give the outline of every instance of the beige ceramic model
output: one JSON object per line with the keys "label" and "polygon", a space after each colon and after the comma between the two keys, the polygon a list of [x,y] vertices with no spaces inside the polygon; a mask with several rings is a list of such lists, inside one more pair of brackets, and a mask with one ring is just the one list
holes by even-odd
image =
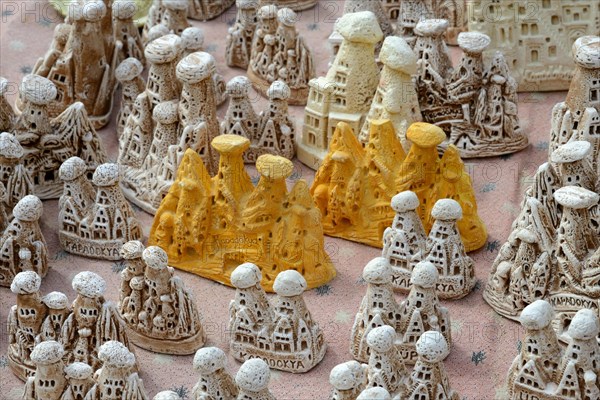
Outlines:
{"label": "beige ceramic model", "polygon": [[126,59],[121,62],[115,71],[115,76],[121,85],[121,107],[117,119],[117,133],[119,137],[123,134],[128,117],[133,112],[135,100],[143,91],[145,87],[142,77],[142,73],[144,69],[143,64],[136,58],[131,57]]}
{"label": "beige ceramic model", "polygon": [[290,269],[302,271],[310,289],[328,283],[336,275],[335,270],[324,249],[324,240],[320,215],[311,198],[306,183],[300,179],[289,192],[285,183],[293,170],[292,162],[279,156],[265,155],[259,157],[256,164],[260,179],[255,187],[244,167],[243,152],[249,148],[251,141],[239,135],[221,135],[214,139],[212,145],[221,155],[218,173],[212,179],[206,169],[199,154],[189,149],[181,162],[176,180],[159,208],[150,233],[149,243],[160,247],[168,252],[170,265],[231,286],[230,273],[240,264],[239,260],[250,257],[263,271],[263,287],[269,291],[273,291],[273,282],[279,272]]}
{"label": "beige ceramic model", "polygon": [[94,384],[93,374],[94,372],[90,366],[84,363],[78,362],[74,362],[65,367],[64,371],[68,384],[61,400],[81,400],[85,399],[86,394],[89,393]]}
{"label": "beige ceramic model", "polygon": [[395,31],[395,26],[390,22],[389,15],[385,12],[382,0],[346,0],[344,3],[344,14],[355,13],[357,12],[368,11],[372,12],[377,18],[380,27],[385,38],[394,35]]}
{"label": "beige ceramic model", "polygon": [[370,349],[370,355],[368,365],[368,379],[367,388],[373,388],[378,387],[386,389],[391,394],[397,395],[401,398],[405,398],[408,388],[408,372],[400,355],[395,345],[396,337],[396,332],[394,328],[388,325],[384,325],[373,329],[367,336],[367,342]]}
{"label": "beige ceramic model", "polygon": [[12,211],[13,218],[0,236],[0,286],[9,286],[17,274],[22,271],[32,271],[45,278],[49,267],[47,245],[39,225],[39,221],[43,212],[42,202],[36,196],[27,195],[16,204]]}
{"label": "beige ceramic model", "polygon": [[259,5],[262,6],[271,4],[275,5],[279,7],[286,7],[298,11],[306,10],[312,7],[319,2],[316,0],[258,0]]}
{"label": "beige ceramic model", "polygon": [[140,225],[131,206],[125,198],[119,185],[120,177],[120,167],[116,164],[104,164],[99,166],[93,174],[93,188],[86,176],[85,162],[79,158],[73,157],[64,162],[59,172],[64,182],[64,192],[59,201],[60,208],[59,215],[59,237],[61,245],[68,252],[88,257],[111,260],[119,260],[121,247],[128,241],[140,239],[142,234]]}
{"label": "beige ceramic model", "polygon": [[[249,263],[240,265],[232,274],[231,280],[236,289],[236,298],[230,303],[230,314],[229,329],[232,335],[230,347],[234,357],[242,362],[251,358],[259,358],[266,361],[272,368],[294,373],[307,372],[319,363],[324,357],[326,350],[323,333],[318,325],[312,318],[302,296],[307,287],[306,281],[300,273],[294,270],[284,271],[278,274],[273,286],[276,296],[269,305],[260,283],[262,278],[261,273],[257,266]],[[256,322],[249,331],[246,322],[249,318]]]}
{"label": "beige ceramic model", "polygon": [[192,391],[192,398],[195,400],[213,399],[228,400],[236,400],[238,393],[238,389],[232,377],[226,369],[227,356],[221,349],[214,347],[208,347],[198,350],[195,355],[193,362],[194,368],[199,375],[198,380]]}
{"label": "beige ceramic model", "polygon": [[167,28],[171,34],[181,35],[185,29],[191,26],[188,20],[188,12],[192,3],[185,0],[161,0],[163,13],[160,23],[167,27]]}
{"label": "beige ceramic model", "polygon": [[270,369],[268,364],[261,359],[255,358],[244,362],[238,371],[235,378],[236,383],[239,389],[237,400],[276,400],[276,399],[269,390],[270,374]]}
{"label": "beige ceramic model", "polygon": [[367,372],[368,368],[366,364],[361,364],[356,361],[349,361],[338,365],[331,370],[330,377],[330,384],[332,385],[333,389],[332,393],[329,398],[331,400],[355,400],[367,385]]}
{"label": "beige ceramic model", "polygon": [[50,292],[42,298],[42,301],[47,308],[47,313],[40,328],[40,338],[42,341],[51,340],[59,340],[62,331],[62,327],[66,319],[71,312],[71,306],[67,297],[64,293],[58,292]]}
{"label": "beige ceramic model", "polygon": [[356,400],[392,400],[390,393],[385,389],[381,387],[374,387],[366,389],[360,393]]}
{"label": "beige ceramic model", "polygon": [[11,131],[16,118],[15,113],[12,107],[8,101],[6,95],[9,89],[9,83],[6,78],[0,77],[0,132]]}
{"label": "beige ceramic model", "polygon": [[[127,266],[122,275],[122,282],[118,307],[120,317],[128,329],[128,336],[132,342],[141,347],[158,353],[173,354],[192,354],[205,343],[205,336],[195,302],[180,278],[175,276],[173,268],[169,267],[167,255],[163,250],[157,247],[149,247],[144,249],[140,242],[134,241],[125,244],[121,250],[121,255],[126,261]],[[139,257],[143,259],[144,267],[140,268]],[[128,281],[128,288],[124,281]]]}
{"label": "beige ceramic model", "polygon": [[305,105],[308,96],[309,82],[315,75],[313,58],[310,49],[302,36],[297,32],[296,25],[299,19],[295,12],[288,8],[277,9],[274,5],[262,7],[258,13],[259,23],[255,32],[251,53],[251,61],[248,68],[247,74],[254,87],[264,96],[273,82],[279,80],[284,82],[291,88],[291,95],[288,102],[293,105]]}
{"label": "beige ceramic model", "polygon": [[134,0],[114,0],[112,4],[113,30],[116,42],[115,47],[119,53],[117,57],[119,63],[128,58],[134,58],[139,60],[144,64],[144,45],[137,26],[134,21],[135,16],[138,8],[138,3]]}
{"label": "beige ceramic model", "polygon": [[197,20],[203,21],[210,20],[216,18],[228,10],[235,2],[235,0],[195,0],[192,2],[190,2],[190,6],[188,12],[188,17],[192,19]]}
{"label": "beige ceramic model", "polygon": [[228,34],[226,40],[225,54],[226,62],[229,67],[235,67],[247,70],[250,63],[252,44],[257,23],[257,17],[258,3],[254,0],[236,0],[237,12],[236,20],[233,26],[228,29]]}
{"label": "beige ceramic model", "polygon": [[67,381],[63,370],[65,366],[62,359],[64,355],[64,350],[60,343],[53,341],[48,341],[37,344],[31,353],[31,359],[36,366],[35,374],[28,378],[25,386],[25,390],[22,399],[25,400],[61,400],[67,385]]}
{"label": "beige ceramic model", "polygon": [[335,59],[326,76],[311,80],[302,134],[297,141],[299,159],[310,168],[317,169],[326,156],[328,147],[338,123],[346,122],[357,136],[369,111],[380,79],[379,70],[375,58],[375,46],[384,38],[376,17],[370,10],[345,15],[336,22],[336,30],[343,37],[343,41]]}
{"label": "beige ceramic model", "polygon": [[257,115],[248,96],[248,92],[250,88],[250,82],[246,77],[240,76],[231,80],[228,84],[228,93],[231,99],[225,119],[221,122],[221,134],[235,134],[243,136],[251,141],[250,147],[244,154],[244,162],[254,164],[260,155],[269,154],[285,157],[291,160],[295,154],[295,135],[296,131],[295,124],[291,119],[288,112],[288,101],[291,94],[288,86],[282,81],[274,81],[267,93],[269,100],[268,109]]}
{"label": "beige ceramic model", "polygon": [[2,200],[6,207],[10,209],[16,205],[18,201],[27,195],[34,193],[34,184],[29,172],[25,167],[23,161],[24,155],[24,150],[14,135],[3,131],[0,135],[0,182],[4,186],[5,194]]}

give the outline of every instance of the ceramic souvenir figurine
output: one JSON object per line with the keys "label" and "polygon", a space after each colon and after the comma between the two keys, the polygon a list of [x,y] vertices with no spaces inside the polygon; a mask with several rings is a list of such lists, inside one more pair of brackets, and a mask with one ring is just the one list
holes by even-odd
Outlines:
{"label": "ceramic souvenir figurine", "polygon": [[[319,363],[324,356],[326,349],[323,333],[317,323],[313,321],[310,312],[307,308],[302,296],[307,286],[306,281],[299,272],[292,270],[284,271],[278,274],[273,287],[277,295],[271,305],[266,300],[266,296],[260,286],[262,277],[259,268],[252,264],[243,264],[232,273],[231,282],[237,288],[236,298],[230,305],[230,330],[233,334],[230,345],[234,358],[243,361],[255,357],[267,360],[270,366],[276,369],[296,373],[307,372]],[[247,318],[252,318],[255,322],[252,329],[248,332]]]}
{"label": "ceramic souvenir figurine", "polygon": [[430,213],[436,200],[446,197],[457,198],[463,209],[464,216],[458,224],[466,250],[471,251],[484,246],[487,235],[485,227],[477,214],[477,204],[470,177],[466,171],[455,147],[451,145],[440,159],[436,148],[446,137],[441,128],[425,123],[415,123],[407,130],[407,137],[413,144],[409,153],[405,154],[389,120],[372,121],[368,144],[364,149],[349,126],[343,122],[339,124],[332,138],[328,154],[317,173],[311,189],[311,193],[323,216],[323,227],[326,234],[379,247],[383,245],[380,239],[394,219],[394,210],[389,207],[391,196],[383,193],[397,193],[409,190],[414,191],[422,205],[416,208],[427,233],[433,225]]}
{"label": "ceramic souvenir figurine", "polygon": [[112,4],[113,28],[114,35],[117,42],[115,46],[119,51],[118,60],[119,63],[128,58],[134,58],[138,60],[143,64],[145,63],[144,56],[144,46],[138,28],[134,22],[134,18],[138,10],[138,6],[135,0],[115,0]]}
{"label": "ceramic souvenir figurine", "polygon": [[159,208],[150,233],[149,244],[159,246],[167,252],[172,266],[230,285],[230,275],[241,259],[250,257],[264,271],[262,284],[265,290],[272,291],[274,279],[279,272],[290,269],[302,271],[310,289],[315,288],[331,280],[335,275],[335,270],[324,250],[324,241],[319,212],[311,199],[306,183],[300,179],[288,193],[286,181],[293,171],[293,163],[285,158],[271,155],[263,155],[258,158],[256,165],[260,178],[255,188],[244,168],[243,152],[249,148],[250,140],[238,135],[221,135],[213,140],[212,145],[221,155],[219,169],[214,178],[210,178],[199,154],[190,149],[186,153],[181,163],[176,180]]}
{"label": "ceramic souvenir figurine", "polygon": [[232,377],[226,369],[227,356],[221,349],[214,347],[209,347],[198,350],[195,355],[193,363],[194,368],[199,375],[199,378],[192,391],[192,398],[195,400],[210,399],[212,398],[226,400],[236,400],[238,393],[238,389]]}
{"label": "ceramic souvenir figurine", "polygon": [[[247,74],[255,89],[264,96],[273,82],[279,80],[285,82],[292,92],[288,102],[292,105],[305,105],[308,96],[309,82],[315,75],[313,58],[310,49],[302,36],[299,35],[296,29],[296,24],[298,17],[295,12],[288,8],[281,8],[276,12],[277,22],[273,25],[265,20],[271,20],[277,8],[273,5],[261,7],[257,17],[262,20],[256,31],[252,47],[251,60]],[[268,31],[261,29],[266,25],[271,25]]]}
{"label": "ceramic souvenir figurine", "polygon": [[170,391],[164,391],[159,393],[152,399],[155,400],[182,400],[182,399],[176,392]]}
{"label": "ceramic souvenir figurine", "polygon": [[39,225],[39,221],[43,212],[42,202],[35,196],[29,195],[22,198],[15,206],[12,211],[13,217],[9,224],[0,237],[0,286],[9,286],[17,274],[22,271],[32,271],[38,274],[42,278],[46,276],[49,267],[47,245]]}
{"label": "ceramic souvenir figurine", "polygon": [[83,400],[88,392],[89,392],[94,385],[93,374],[93,369],[87,364],[79,362],[74,362],[74,363],[67,365],[64,370],[65,376],[67,380],[67,386],[61,400]]}
{"label": "ceramic souvenir figurine", "polygon": [[[164,7],[162,4],[162,0],[152,0],[152,3],[149,8],[144,25],[142,29],[142,40],[145,46],[146,45],[158,37],[150,38],[150,31],[154,29],[156,33],[155,28],[160,27],[164,28],[165,34],[169,33],[165,26],[161,24],[162,17],[164,13]],[[159,37],[165,35],[160,35]]]}
{"label": "ceramic souvenir figurine", "polygon": [[236,20],[233,26],[228,29],[225,52],[226,62],[229,67],[235,67],[247,70],[250,62],[253,38],[257,23],[257,15],[258,3],[253,0],[236,0],[237,12]]}
{"label": "ceramic souvenir figurine", "polygon": [[385,39],[386,37],[394,35],[395,29],[394,25],[390,21],[389,17],[386,13],[380,0],[347,0],[344,4],[344,14],[347,14],[368,11],[372,12],[377,18],[378,23],[382,31]]}
{"label": "ceramic souvenir figurine", "polygon": [[365,146],[369,141],[370,121],[374,120],[389,119],[393,123],[396,134],[401,141],[405,150],[411,148],[406,139],[406,132],[411,123],[422,121],[417,94],[413,81],[413,77],[416,73],[416,57],[413,51],[403,39],[395,36],[385,38],[379,57],[383,67],[379,84],[368,113],[359,135],[360,142]]}
{"label": "ceramic souvenir figurine", "polygon": [[171,34],[169,30],[166,26],[162,24],[158,24],[149,29],[147,34],[146,45],[161,37]]}
{"label": "ceramic souvenir figurine", "polygon": [[[119,323],[118,311],[114,305],[104,299],[104,292],[106,288],[106,283],[103,278],[93,272],[85,271],[79,273],[73,278],[72,287],[77,292],[77,296],[72,305],[72,311],[65,321],[61,332],[60,341],[65,349],[65,361],[70,362],[83,362],[89,365],[96,371],[101,367],[101,363],[105,361],[100,353],[102,345],[112,340],[116,340],[128,346],[128,341],[124,327]],[[134,363],[130,367],[136,367]]]}
{"label": "ceramic souvenir figurine", "polygon": [[148,400],[142,380],[135,371],[136,360],[134,354],[123,344],[117,341],[110,340],[98,347],[98,358],[102,362],[102,366],[96,373],[94,377],[95,383],[85,398],[87,400],[101,400],[114,398],[115,393],[120,394],[118,398],[126,400]]}
{"label": "ceramic souvenir figurine", "polygon": [[51,292],[43,297],[42,301],[47,308],[47,314],[40,328],[40,337],[41,341],[52,340],[60,341],[60,336],[64,322],[71,312],[69,301],[66,295],[60,292]]}
{"label": "ceramic souvenir figurine", "polygon": [[418,355],[418,359],[409,378],[409,389],[407,393],[409,399],[421,398],[457,400],[461,398],[459,394],[451,388],[450,383],[443,362],[449,352],[449,347],[444,337],[440,332],[434,331],[428,331],[423,334],[416,344],[416,350]]}
{"label": "ceramic souvenir figurine", "polygon": [[205,343],[205,336],[195,302],[185,287],[182,280],[174,275],[174,270],[168,266],[167,254],[161,249],[157,247],[149,247],[142,252],[142,258],[145,265],[141,269],[135,259],[139,255],[140,242],[128,242],[123,246],[121,253],[125,259],[135,258],[128,263],[127,272],[123,274],[124,281],[129,278],[129,288],[126,293],[120,292],[119,314],[128,329],[128,336],[132,342],[141,347],[158,353],[175,354],[192,354]]}
{"label": "ceramic souvenir figurine", "polygon": [[363,278],[367,283],[367,291],[361,302],[360,307],[356,315],[351,334],[351,351],[353,358],[362,362],[367,362],[369,358],[369,347],[367,344],[367,338],[370,331],[375,328],[380,326],[387,325],[394,327],[400,322],[400,317],[399,308],[394,297],[392,283],[392,269],[388,261],[385,258],[379,257],[370,261],[365,267],[362,274]]}
{"label": "ceramic souvenir figurine", "polygon": [[61,56],[64,51],[72,30],[72,25],[68,23],[59,23],[54,29],[52,41],[50,47],[45,54],[44,57],[39,58],[32,70],[33,74],[48,78],[50,70]]}
{"label": "ceramic souvenir figurine", "polygon": [[204,21],[216,18],[228,10],[235,2],[235,0],[195,0],[190,3],[188,15],[189,18],[196,20]]}
{"label": "ceramic souvenir figurine", "polygon": [[441,333],[447,344],[451,347],[451,321],[448,309],[442,306],[438,299],[439,290],[436,290],[436,284],[439,288],[439,276],[437,267],[430,262],[424,261],[415,265],[410,282],[412,287],[406,299],[399,306],[399,313],[400,317],[396,327],[398,338],[397,347],[401,356],[407,364],[414,364],[418,358],[415,344],[426,331],[436,331]]}
{"label": "ceramic souvenir figurine", "polygon": [[117,133],[119,137],[123,134],[129,115],[133,112],[136,99],[145,89],[145,85],[142,79],[143,65],[137,58],[127,58],[120,64],[115,71],[115,77],[120,83],[122,88],[121,101],[121,107],[117,119]]}
{"label": "ceramic souvenir figurine", "polygon": [[[485,33],[491,37],[490,54],[497,49],[507,55],[507,62],[512,68],[519,86],[519,91],[530,92],[567,90],[574,75],[574,63],[568,51],[579,36],[598,34],[598,20],[600,13],[594,2],[564,2],[556,0],[539,0],[532,3],[530,7],[535,7],[535,18],[530,18],[531,9],[520,7],[512,8],[508,2],[491,3],[480,0],[468,2],[469,30]],[[523,46],[512,46],[518,42]],[[492,15],[494,21],[489,23]]]}
{"label": "ceramic souvenir figurine", "polygon": [[163,9],[163,13],[161,21],[162,25],[166,26],[171,34],[181,35],[185,29],[191,26],[187,18],[188,14],[188,8],[192,4],[186,0],[161,0]]}
{"label": "ceramic souvenir figurine", "polygon": [[48,341],[37,344],[31,353],[31,359],[36,366],[35,374],[27,379],[22,400],[61,400],[64,392],[67,385],[67,381],[63,370],[65,366],[62,359],[64,355],[64,350],[61,344],[55,341]]}
{"label": "ceramic souvenir figurine", "polygon": [[300,11],[308,9],[312,7],[317,4],[318,0],[258,0],[259,5],[262,6],[266,5],[273,4],[279,7],[287,7],[296,11]]}
{"label": "ceramic souvenir figurine", "polygon": [[[236,76],[227,83],[227,93],[230,100],[226,114],[220,125],[221,130],[221,134],[234,134],[242,136],[251,141],[251,148],[253,147],[252,142],[256,143],[258,134],[259,120],[249,95],[251,84],[248,78],[244,76]],[[249,152],[244,154],[245,162],[250,162],[246,159]]]}
{"label": "ceramic souvenir figurine", "polygon": [[9,313],[7,325],[8,331],[8,352],[7,356],[9,365],[14,374],[20,379],[26,381],[28,377],[34,374],[36,367],[31,358],[31,353],[39,340],[38,336],[47,313],[47,309],[41,298],[39,290],[42,281],[39,275],[32,271],[25,271],[17,274],[12,281],[11,290],[16,296],[16,305],[12,306]]}
{"label": "ceramic souvenir figurine", "polygon": [[121,260],[120,250],[125,242],[141,239],[141,229],[131,205],[126,201],[119,186],[120,174],[120,167],[116,164],[104,164],[99,166],[94,173],[92,181],[95,188],[91,188],[86,176],[85,162],[79,158],[73,157],[64,162],[59,172],[61,178],[64,182],[64,193],[60,200],[61,209],[59,213],[59,237],[61,245],[66,251],[75,254],[95,258],[111,260]]}
{"label": "ceramic souvenir figurine", "polygon": [[330,377],[330,383],[333,387],[333,391],[329,399],[332,400],[355,400],[366,386],[367,382],[367,366],[356,361],[349,361],[338,365],[331,370]]}
{"label": "ceramic souvenir figurine", "polygon": [[0,77],[0,132],[12,131],[14,122],[16,118],[15,113],[12,107],[8,101],[6,95],[9,89],[9,83],[6,78]]}
{"label": "ceramic souvenir figurine", "polygon": [[381,387],[374,387],[366,389],[356,397],[356,400],[392,400],[392,398],[387,390]]}
{"label": "ceramic souvenir figurine", "polygon": [[368,379],[367,388],[380,387],[384,388],[390,393],[397,395],[400,398],[405,398],[408,388],[408,373],[397,349],[395,345],[396,335],[395,328],[385,325],[373,329],[367,336],[367,340],[370,350],[370,354],[368,366]]}
{"label": "ceramic souvenir figurine", "polygon": [[14,207],[18,201],[27,195],[34,193],[34,184],[28,171],[25,167],[23,162],[24,156],[24,150],[14,135],[3,131],[0,135],[0,181],[3,185],[5,190],[5,195],[3,199],[3,203],[10,208]]}
{"label": "ceramic souvenir figurine", "polygon": [[340,18],[336,24],[336,30],[344,38],[333,65],[329,69],[327,75],[310,81],[310,89],[302,135],[297,142],[299,159],[310,168],[316,169],[326,156],[328,147],[332,139],[332,133],[339,122],[346,122],[357,136],[368,113],[380,79],[378,66],[375,59],[375,46],[384,38],[375,15],[370,10],[356,13],[347,14]]}
{"label": "ceramic souvenir figurine", "polygon": [[239,389],[237,400],[276,400],[269,390],[270,372],[269,365],[264,361],[260,359],[251,359],[244,362],[237,373],[235,379],[237,385]]}

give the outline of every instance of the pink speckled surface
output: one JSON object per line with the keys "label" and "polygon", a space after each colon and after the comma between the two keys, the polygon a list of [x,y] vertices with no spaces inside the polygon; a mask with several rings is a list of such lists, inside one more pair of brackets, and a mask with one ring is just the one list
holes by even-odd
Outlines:
{"label": "pink speckled surface", "polygon": [[[546,160],[552,106],[565,98],[565,93],[521,94],[519,112],[523,129],[530,134],[531,146],[516,155],[467,162],[473,179],[481,216],[488,226],[489,234],[488,244],[481,250],[470,255],[474,258],[479,285],[475,291],[461,301],[443,302],[451,311],[454,345],[446,364],[452,385],[465,399],[505,399],[504,380],[523,333],[517,324],[500,317],[482,300],[482,289],[497,251],[508,235],[510,226],[518,212],[522,196],[538,166]],[[349,336],[354,317],[365,290],[361,280],[362,267],[372,258],[380,254],[380,250],[338,239],[326,238],[326,246],[338,270],[338,277],[328,285],[305,295],[308,306],[324,331],[329,348],[323,362],[307,374],[295,375],[273,371],[271,389],[278,399],[326,399],[330,394],[329,373],[336,364],[349,360]],[[60,20],[45,1],[15,1],[1,0],[0,5],[0,76],[6,77],[14,88],[48,48],[55,23]],[[72,301],[74,294],[69,281],[80,270],[91,270],[101,274],[108,282],[107,299],[118,300],[119,264],[76,257],[60,251],[57,235],[57,201],[44,202],[43,231],[50,247],[51,269],[42,286],[43,293],[55,290],[64,291]],[[195,380],[191,356],[184,357],[160,355],[137,349],[142,378],[151,397],[161,390],[177,389],[189,399]],[[208,345],[220,347],[227,351],[227,333],[228,305],[234,294],[234,290],[180,271],[187,285],[197,298],[208,336]],[[325,75],[330,55],[327,41],[335,17],[343,5],[343,1],[322,1],[317,7],[301,14],[298,27],[313,50],[318,74]],[[224,63],[224,40],[228,25],[234,22],[235,8],[214,21],[192,23],[203,28],[206,35],[206,49],[216,57],[221,71],[227,80],[245,71],[228,69]],[[0,400],[21,399],[23,386],[6,365],[7,337],[5,323],[1,322],[0,341]],[[112,159],[116,158],[116,134],[113,121],[112,125],[100,131],[100,135],[109,151]],[[0,321],[4,321],[16,297],[6,288],[0,288]],[[293,179],[312,181],[315,172],[297,162]],[[147,236],[152,219],[150,215],[138,212]],[[296,107],[292,111],[300,131],[303,109]],[[229,369],[233,374],[241,365],[230,357]],[[256,109],[262,109],[266,103],[260,98]],[[221,117],[226,111],[225,105],[218,110]],[[14,89],[9,98],[14,101]]]}

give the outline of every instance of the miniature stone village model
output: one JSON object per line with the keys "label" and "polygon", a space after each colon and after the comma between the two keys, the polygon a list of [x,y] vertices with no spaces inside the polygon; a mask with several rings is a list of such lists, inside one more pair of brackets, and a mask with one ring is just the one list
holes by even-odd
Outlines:
{"label": "miniature stone village model", "polygon": [[293,164],[288,159],[266,154],[258,158],[256,166],[261,176],[257,186],[253,185],[244,167],[243,154],[250,146],[250,140],[238,135],[221,135],[213,140],[212,145],[220,154],[220,162],[217,174],[211,178],[199,154],[192,150],[187,151],[179,168],[177,178],[158,210],[150,233],[149,244],[159,246],[167,252],[170,264],[175,267],[229,285],[231,272],[240,264],[250,260],[261,268],[263,276],[262,286],[272,292],[274,279],[282,270],[294,269],[301,272],[310,288],[321,286],[335,277],[335,270],[324,248],[324,239],[319,212],[310,196],[307,185],[303,180],[298,181],[288,193],[285,180],[292,174]]}

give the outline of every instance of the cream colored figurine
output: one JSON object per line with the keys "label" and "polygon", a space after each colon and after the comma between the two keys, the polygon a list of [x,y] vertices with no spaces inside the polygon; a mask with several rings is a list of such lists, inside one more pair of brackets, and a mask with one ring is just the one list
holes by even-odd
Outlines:
{"label": "cream colored figurine", "polygon": [[209,347],[198,350],[195,355],[193,363],[194,368],[199,375],[198,380],[192,391],[192,399],[197,400],[210,399],[212,398],[224,400],[236,400],[238,393],[238,389],[232,377],[226,369],[227,356],[221,349],[214,347]]}
{"label": "cream colored figurine", "polygon": [[392,400],[390,393],[385,389],[381,387],[374,387],[366,389],[360,393],[356,400]]}
{"label": "cream colored figurine", "polygon": [[235,378],[236,383],[239,389],[237,400],[276,400],[269,390],[270,374],[269,365],[261,359],[254,358],[244,362],[238,371]]}
{"label": "cream colored figurine", "polygon": [[144,45],[137,26],[134,21],[138,8],[138,3],[133,0],[114,0],[112,4],[113,30],[116,42],[115,47],[119,54],[117,55],[119,64],[127,58],[134,58],[139,60],[142,64],[145,62],[144,55]]}
{"label": "cream colored figurine", "polygon": [[379,0],[346,0],[344,4],[344,14],[355,13],[357,12],[368,11],[372,12],[377,18],[378,23],[382,31],[385,39],[386,37],[394,35],[395,29],[384,9],[383,2]]}
{"label": "cream colored figurine", "polygon": [[47,308],[47,314],[40,328],[40,338],[42,341],[51,340],[59,340],[62,331],[62,327],[66,319],[71,312],[71,309],[69,301],[66,295],[60,292],[50,292],[42,298],[42,301]]}
{"label": "cream colored figurine", "polygon": [[29,172],[25,167],[23,161],[25,155],[24,150],[13,134],[3,131],[0,135],[0,181],[3,185],[6,192],[2,202],[10,209],[15,206],[17,202],[27,195],[34,193],[34,184]]}
{"label": "cream colored figurine", "polygon": [[331,400],[355,400],[367,385],[367,372],[368,368],[366,364],[361,364],[356,361],[349,361],[338,365],[331,370],[330,377],[330,383],[333,387],[333,391],[329,398]]}
{"label": "cream colored figurine", "polygon": [[236,0],[237,12],[236,20],[234,25],[228,29],[228,34],[226,39],[225,58],[228,66],[240,68],[247,70],[249,65],[251,56],[252,44],[257,23],[257,15],[258,3],[254,0]]}
{"label": "cream colored figurine", "polygon": [[408,388],[408,372],[405,366],[398,350],[395,345],[396,333],[393,327],[385,325],[373,329],[367,336],[367,344],[369,345],[370,355],[368,365],[368,379],[367,388],[381,387],[385,389],[391,394],[397,395],[401,398],[405,398]]}
{"label": "cream colored figurine", "polygon": [[[270,305],[260,284],[262,277],[258,266],[246,263],[234,270],[231,279],[236,289],[236,298],[230,303],[230,315],[229,330],[233,333],[230,345],[234,357],[241,361],[256,357],[266,360],[272,368],[294,373],[301,373],[309,371],[323,359],[326,349],[323,333],[318,325],[312,318],[302,296],[307,286],[306,281],[301,274],[294,270],[283,271],[277,275],[273,287],[277,295]],[[249,318],[253,322],[252,329],[248,327]]]}
{"label": "cream colored figurine", "polygon": [[34,375],[28,378],[25,386],[25,390],[22,399],[25,400],[61,400],[67,385],[67,380],[63,370],[65,366],[62,359],[64,355],[64,350],[61,344],[55,341],[48,341],[37,344],[31,353],[31,358],[36,367]]}
{"label": "cream colored figurine", "polygon": [[[176,354],[192,354],[205,343],[205,336],[195,302],[179,277],[174,276],[174,270],[168,266],[167,254],[159,247],[149,247],[144,250],[138,241],[126,243],[121,250],[121,254],[127,261],[127,267],[122,274],[123,283],[118,308],[121,319],[127,327],[130,340],[137,345],[157,353]],[[140,255],[145,265],[141,268],[137,260]],[[124,283],[129,280],[129,289]]]}
{"label": "cream colored figurine", "polygon": [[189,18],[202,21],[208,20],[216,18],[228,10],[235,2],[235,0],[194,0],[190,5],[188,15]]}
{"label": "cream colored figurine", "polygon": [[9,89],[9,83],[6,78],[0,77],[0,132],[11,131],[16,118],[15,113],[12,107],[8,101],[6,95]]}
{"label": "cream colored figurine", "polygon": [[17,274],[22,271],[32,271],[45,278],[49,267],[47,245],[39,225],[39,221],[43,212],[42,202],[36,196],[27,195],[16,204],[12,211],[13,217],[0,237],[0,286],[9,286]]}
{"label": "cream colored figurine", "polygon": [[64,162],[59,172],[61,178],[64,182],[64,192],[60,199],[59,224],[59,237],[61,245],[65,250],[71,253],[94,258],[113,260],[120,260],[120,248],[128,241],[140,239],[142,234],[140,226],[130,205],[125,199],[119,186],[120,176],[120,167],[116,164],[104,164],[98,167],[94,173],[91,186],[86,176],[85,162],[79,158],[73,157]]}
{"label": "cream colored figurine", "polygon": [[185,29],[191,26],[187,18],[191,3],[186,0],[161,0],[163,12],[162,18],[160,23],[167,27],[167,28],[171,34],[181,35]]}
{"label": "cream colored figurine", "polygon": [[142,73],[144,68],[142,63],[137,58],[127,58],[121,62],[115,71],[115,77],[121,84],[121,108],[117,117],[117,133],[119,137],[123,134],[129,116],[134,110],[134,104],[138,96],[144,91],[145,87],[142,77]]}
{"label": "cream colored figurine", "polygon": [[64,370],[68,383],[62,398],[60,400],[84,400],[86,395],[94,385],[93,375],[94,371],[89,365],[79,362],[74,362],[74,363],[67,365]]}

